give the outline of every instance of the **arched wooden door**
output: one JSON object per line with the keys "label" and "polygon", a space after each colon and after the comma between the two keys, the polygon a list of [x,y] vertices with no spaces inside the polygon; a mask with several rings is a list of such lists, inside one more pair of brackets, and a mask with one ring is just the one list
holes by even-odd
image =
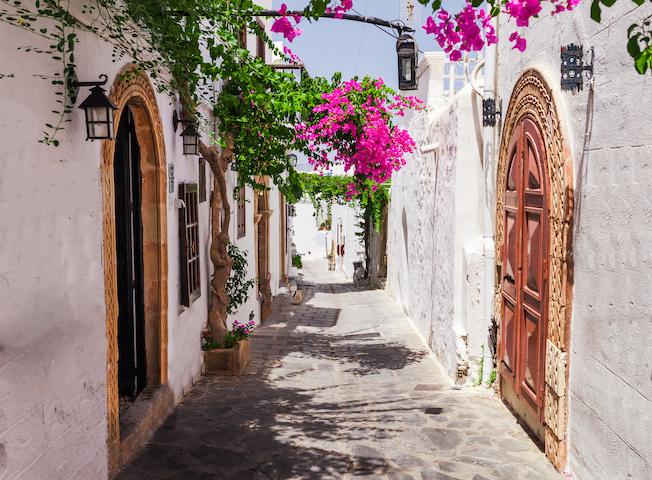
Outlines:
{"label": "arched wooden door", "polygon": [[541,134],[533,121],[527,116],[522,119],[514,130],[509,150],[509,164],[505,189],[504,227],[505,237],[501,286],[503,305],[500,358],[501,386],[504,399],[538,436],[543,437],[543,413],[545,370],[545,344],[547,319],[548,227],[548,186],[544,148]]}

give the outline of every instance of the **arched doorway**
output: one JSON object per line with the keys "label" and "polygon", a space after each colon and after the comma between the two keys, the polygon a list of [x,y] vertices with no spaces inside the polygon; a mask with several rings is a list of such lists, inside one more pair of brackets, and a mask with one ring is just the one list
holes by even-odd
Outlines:
{"label": "arched doorway", "polygon": [[116,273],[118,300],[118,386],[120,398],[129,400],[137,396],[147,386],[147,354],[145,346],[144,289],[143,266],[143,236],[141,204],[141,187],[140,150],[135,129],[135,121],[130,109],[127,105],[123,110],[117,130],[113,165],[114,173],[115,226],[116,238]]}
{"label": "arched doorway", "polygon": [[168,305],[167,276],[166,162],[162,127],[153,88],[145,75],[134,72],[132,66],[127,66],[117,76],[109,94],[117,107],[114,118],[117,128],[115,141],[103,141],[101,175],[103,195],[103,245],[107,347],[107,407],[109,472],[112,476],[136,451],[151,429],[157,426],[158,419],[172,403],[172,395],[167,387],[145,397],[156,403],[139,410],[142,421],[131,423],[128,430],[121,425],[121,399],[134,400],[145,389],[167,384],[167,311]]}
{"label": "arched doorway", "polygon": [[502,397],[522,420],[543,440],[548,458],[560,470],[566,463],[566,434],[569,342],[572,299],[572,231],[573,207],[572,158],[564,140],[553,93],[541,74],[535,70],[527,70],[521,75],[513,89],[502,130],[502,139],[497,167],[496,202],[496,266],[494,316],[499,326],[497,357]]}
{"label": "arched doorway", "polygon": [[504,398],[540,439],[544,439],[543,420],[545,341],[547,317],[547,300],[548,230],[547,226],[548,196],[547,176],[542,136],[532,118],[524,115],[519,121],[512,134],[509,151],[509,164],[507,177],[504,186],[504,227],[505,235],[502,262],[501,289],[503,308],[499,362],[502,394]]}

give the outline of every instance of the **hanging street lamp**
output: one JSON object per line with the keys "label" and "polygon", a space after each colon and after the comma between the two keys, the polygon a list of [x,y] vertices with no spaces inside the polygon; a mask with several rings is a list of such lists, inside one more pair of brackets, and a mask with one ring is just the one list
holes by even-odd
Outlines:
{"label": "hanging street lamp", "polygon": [[416,90],[418,87],[417,75],[418,55],[418,50],[416,42],[412,36],[406,33],[402,33],[397,41],[396,48],[398,59],[398,76],[399,90]]}
{"label": "hanging street lamp", "polygon": [[78,106],[85,111],[85,117],[87,133],[87,140],[99,140],[112,139],[114,136],[114,113],[117,107],[113,101],[107,97],[106,92],[101,86],[106,84],[108,80],[107,76],[103,74],[99,76],[100,81],[87,81],[85,82],[77,81],[73,72],[70,85],[73,90],[72,99],[76,100],[77,94],[79,87],[86,87],[91,86],[90,95]]}

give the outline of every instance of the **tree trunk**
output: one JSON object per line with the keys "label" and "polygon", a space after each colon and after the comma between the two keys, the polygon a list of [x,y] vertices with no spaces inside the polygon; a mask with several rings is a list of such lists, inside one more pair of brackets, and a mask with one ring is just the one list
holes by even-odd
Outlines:
{"label": "tree trunk", "polygon": [[229,298],[226,292],[226,284],[231,272],[232,260],[228,254],[229,232],[231,213],[226,183],[226,171],[233,157],[233,136],[227,133],[227,147],[220,151],[215,147],[209,147],[200,141],[199,149],[201,154],[209,164],[214,177],[214,189],[211,201],[211,237],[210,256],[214,269],[211,285],[211,300],[208,315],[208,324],[214,341],[222,341],[227,333],[226,321]]}

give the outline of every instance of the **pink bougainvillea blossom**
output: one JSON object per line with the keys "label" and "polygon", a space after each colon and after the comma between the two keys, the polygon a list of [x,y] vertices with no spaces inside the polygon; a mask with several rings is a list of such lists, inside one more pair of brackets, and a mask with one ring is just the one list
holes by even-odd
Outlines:
{"label": "pink bougainvillea blossom", "polygon": [[[491,21],[492,16],[480,8],[472,6],[471,2],[467,0],[465,6],[459,13],[452,15],[444,9],[439,9],[436,18],[428,17],[423,27],[426,33],[433,36],[442,49],[448,54],[451,61],[455,61],[461,58],[461,52],[480,51],[483,47],[497,43],[498,39]],[[517,27],[528,27],[532,19],[538,17],[542,10],[543,0],[507,0],[503,6],[498,1],[494,6],[497,10],[502,9],[510,19],[514,19]],[[553,6],[552,15],[573,10],[582,0],[550,0],[550,4]],[[510,35],[509,40],[514,43],[513,48],[521,51],[525,50],[527,42],[519,33],[515,32]],[[492,15],[496,14],[492,9]]]}
{"label": "pink bougainvillea blossom", "polygon": [[[279,9],[279,12],[282,16],[274,21],[270,30],[275,33],[280,33],[290,42],[303,33],[302,30],[297,27],[292,25],[291,21],[287,18],[287,7],[284,2]],[[301,19],[300,15],[292,16],[297,24],[298,24]]]}
{"label": "pink bougainvillea blossom", "polygon": [[525,39],[520,36],[518,32],[514,32],[509,36],[509,41],[514,42],[513,49],[516,49],[522,52],[526,49],[526,47],[527,43]]}
{"label": "pink bougainvillea blossom", "polygon": [[[311,153],[309,160],[318,171],[330,169],[333,164],[340,164],[359,181],[369,180],[376,184],[384,183],[390,179],[393,172],[399,170],[405,163],[405,155],[411,153],[415,147],[415,143],[407,131],[393,124],[392,119],[395,115],[403,116],[408,109],[421,108],[421,101],[414,97],[404,97],[390,94],[382,79],[373,80],[365,79],[361,83],[356,80],[347,81],[322,96],[322,102],[313,109],[313,118],[308,122],[296,125],[297,138],[307,142]],[[349,191],[353,194],[356,188],[352,187]]]}
{"label": "pink bougainvillea blossom", "polygon": [[289,59],[290,63],[292,63],[298,65],[302,64],[302,60],[289,48],[287,46],[283,46],[283,51],[286,57]]}
{"label": "pink bougainvillea blossom", "polygon": [[540,0],[512,0],[505,3],[506,13],[513,18],[516,19],[516,25],[520,27],[527,27],[531,18],[537,16],[542,9]]}
{"label": "pink bougainvillea blossom", "polygon": [[334,7],[335,8],[330,7],[326,8],[325,12],[330,14],[333,13],[336,18],[343,18],[344,14],[353,8],[353,0],[340,0],[340,4]]}
{"label": "pink bougainvillea blossom", "polygon": [[426,33],[434,35],[436,41],[445,52],[449,54],[451,61],[455,61],[461,58],[461,52],[480,51],[487,45],[498,43],[494,28],[491,24],[491,16],[482,9],[476,9],[468,2],[463,10],[454,16],[445,10],[440,8],[436,20],[432,17],[428,17],[423,27]]}

